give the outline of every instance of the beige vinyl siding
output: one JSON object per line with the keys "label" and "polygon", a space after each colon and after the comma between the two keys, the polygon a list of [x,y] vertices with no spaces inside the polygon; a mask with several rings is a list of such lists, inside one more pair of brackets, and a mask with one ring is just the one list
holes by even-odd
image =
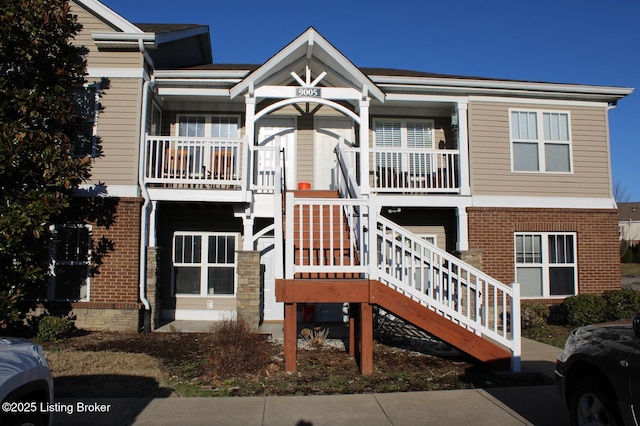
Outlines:
{"label": "beige vinyl siding", "polygon": [[312,187],[315,187],[314,176],[314,143],[313,116],[306,115],[298,118],[297,122],[298,126],[297,132],[296,161],[295,169],[297,182],[312,182]]}
{"label": "beige vinyl siding", "polygon": [[105,33],[118,31],[82,7],[71,1],[71,13],[77,15],[79,21],[83,26],[81,32],[75,37],[74,44],[85,46],[89,51],[87,58],[87,68],[135,68],[142,67],[143,59],[142,55],[137,49],[134,51],[123,51],[107,50],[99,51],[91,36],[91,32]]}
{"label": "beige vinyl siding", "polygon": [[[610,177],[606,117],[607,111],[605,107],[581,106],[564,106],[533,104],[515,104],[473,101],[469,105],[469,126],[471,177],[471,187],[473,195],[518,196],[597,197],[610,198]],[[571,141],[571,154],[573,162],[573,172],[569,174],[557,173],[524,173],[511,171],[511,151],[509,129],[509,108],[521,110],[563,111],[570,113]]]}
{"label": "beige vinyl siding", "polygon": [[142,81],[137,79],[112,79],[109,88],[105,90],[100,100],[102,108],[98,118],[98,135],[100,139],[103,154],[100,158],[96,158],[92,167],[92,175],[91,184],[100,182],[110,185],[133,185],[137,183],[137,169],[138,149],[137,144],[139,129],[140,102],[142,89]]}
{"label": "beige vinyl siding", "polygon": [[419,235],[435,235],[436,239],[436,246],[442,250],[446,250],[446,231],[444,226],[429,226],[409,225],[405,225],[404,228],[413,233]]}

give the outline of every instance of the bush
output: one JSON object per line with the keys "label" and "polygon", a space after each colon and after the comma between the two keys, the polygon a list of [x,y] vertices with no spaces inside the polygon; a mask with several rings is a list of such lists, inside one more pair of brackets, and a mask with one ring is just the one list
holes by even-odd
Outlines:
{"label": "bush", "polygon": [[549,307],[546,305],[530,302],[523,302],[521,305],[521,327],[523,336],[534,339],[538,337],[546,324],[549,317]]}
{"label": "bush", "polygon": [[567,321],[570,325],[578,327],[586,325],[599,323],[607,320],[607,304],[604,298],[600,296],[592,294],[580,294],[575,296],[571,296],[565,299],[563,303],[565,305],[567,313]]}
{"label": "bush", "polygon": [[246,374],[255,374],[266,369],[271,359],[271,346],[264,336],[259,334],[239,318],[237,321],[231,320],[225,320],[214,327],[211,332],[211,340],[212,352],[209,358],[209,365],[212,369],[213,374],[219,378],[224,379]]}
{"label": "bush", "polygon": [[46,316],[41,318],[38,325],[37,339],[42,342],[52,341],[56,342],[61,340],[66,337],[73,327],[72,320],[66,317]]}
{"label": "bush", "polygon": [[619,290],[611,290],[603,292],[603,298],[606,302],[607,320],[614,321],[624,319],[632,318],[640,312],[640,292],[630,289],[623,289]]}

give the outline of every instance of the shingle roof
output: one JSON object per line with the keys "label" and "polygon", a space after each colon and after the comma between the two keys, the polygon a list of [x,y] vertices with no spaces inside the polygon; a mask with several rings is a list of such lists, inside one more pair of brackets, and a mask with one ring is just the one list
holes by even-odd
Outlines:
{"label": "shingle roof", "polygon": [[166,33],[170,32],[187,30],[201,27],[203,25],[195,24],[173,24],[151,23],[135,23],[134,25],[141,29],[141,30],[145,32],[160,33]]}
{"label": "shingle roof", "polygon": [[628,221],[630,220],[636,222],[640,222],[640,202],[631,202],[629,203],[618,203],[619,215],[619,221]]}

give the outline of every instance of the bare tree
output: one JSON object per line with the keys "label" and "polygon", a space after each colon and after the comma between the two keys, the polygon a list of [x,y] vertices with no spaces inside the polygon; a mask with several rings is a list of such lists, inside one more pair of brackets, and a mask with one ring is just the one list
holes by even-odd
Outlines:
{"label": "bare tree", "polygon": [[631,196],[624,184],[618,181],[619,182],[614,182],[613,190],[613,194],[614,198],[617,203],[625,203],[630,201]]}

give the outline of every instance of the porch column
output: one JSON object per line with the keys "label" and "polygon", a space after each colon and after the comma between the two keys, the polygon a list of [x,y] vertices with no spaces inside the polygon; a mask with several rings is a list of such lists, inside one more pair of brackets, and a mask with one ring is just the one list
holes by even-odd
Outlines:
{"label": "porch column", "polygon": [[249,251],[239,250],[237,253],[237,294],[236,298],[237,302],[237,312],[238,318],[242,318],[249,325],[257,329],[260,325],[261,316],[260,309],[261,304],[260,255],[260,251]]}
{"label": "porch column", "polygon": [[254,250],[254,243],[253,239],[254,235],[254,219],[248,215],[246,213],[243,217],[244,234],[243,237],[243,250],[248,251]]}
{"label": "porch column", "polygon": [[458,206],[457,209],[458,240],[457,245],[457,251],[461,252],[469,250],[468,233],[468,215],[466,210],[466,206]]}
{"label": "porch column", "polygon": [[284,324],[284,347],[285,369],[286,372],[295,372],[297,368],[297,303],[285,303]]}
{"label": "porch column", "polygon": [[250,93],[245,96],[245,149],[247,161],[246,162],[248,170],[244,171],[245,183],[244,190],[250,190],[253,181],[254,163],[253,147],[255,139],[255,115],[256,99],[253,93]]}
{"label": "porch column", "polygon": [[470,195],[470,175],[469,171],[470,167],[469,158],[468,123],[467,114],[468,104],[465,102],[457,102],[458,128],[458,147],[459,153],[460,195]]}
{"label": "porch column", "polygon": [[156,225],[157,219],[157,201],[151,201],[151,207],[149,215],[149,238],[148,247],[156,247],[157,245]]}
{"label": "porch column", "polygon": [[359,138],[360,148],[360,184],[361,194],[366,195],[370,194],[369,175],[369,105],[370,103],[369,98],[363,97],[359,104],[360,108],[360,134]]}

